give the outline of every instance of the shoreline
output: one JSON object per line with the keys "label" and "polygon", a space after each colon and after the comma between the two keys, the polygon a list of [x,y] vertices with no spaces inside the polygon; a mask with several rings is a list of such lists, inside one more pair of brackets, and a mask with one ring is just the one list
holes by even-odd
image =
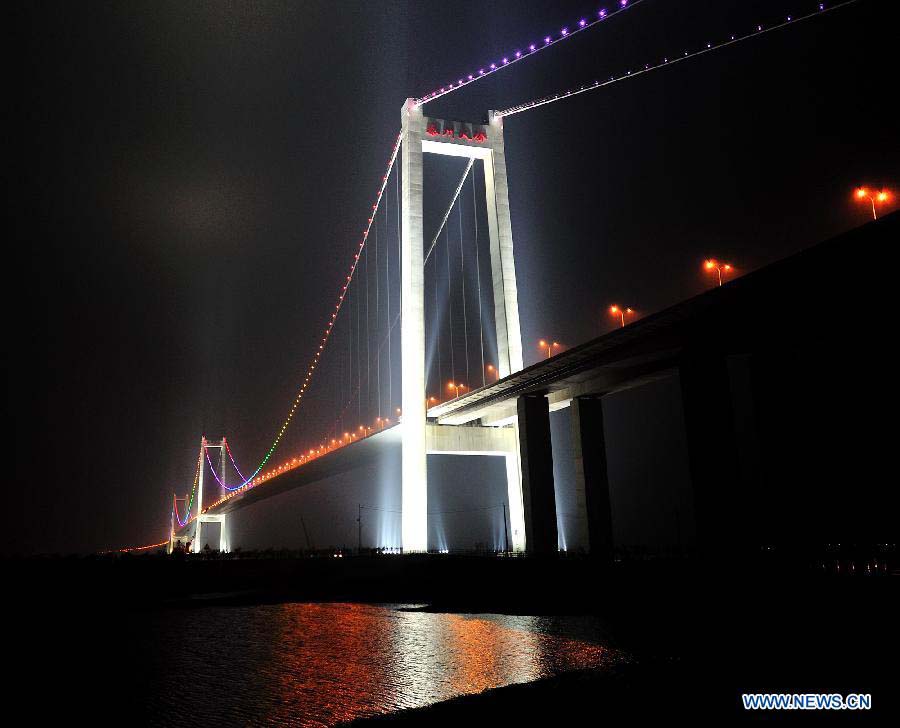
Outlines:
{"label": "shoreline", "polygon": [[459,696],[427,706],[357,719],[338,725],[344,728],[362,728],[380,724],[433,726],[519,722],[526,725],[564,721],[566,725],[584,722],[592,713],[618,725],[629,719],[671,717],[675,712],[671,707],[678,693],[686,688],[688,682],[684,674],[679,675],[678,662],[646,661],[624,663],[601,669],[576,670],[532,681],[493,688],[480,693]]}

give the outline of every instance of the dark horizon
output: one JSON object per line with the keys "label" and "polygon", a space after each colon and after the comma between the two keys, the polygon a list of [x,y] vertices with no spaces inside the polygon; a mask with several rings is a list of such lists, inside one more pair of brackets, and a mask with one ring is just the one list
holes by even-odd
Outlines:
{"label": "dark horizon", "polygon": [[[530,37],[576,21],[593,3],[461,2],[446,14],[420,3],[390,2],[378,5],[165,3],[143,7],[22,4],[15,13],[14,253],[20,261],[9,303],[16,343],[8,342],[8,399],[15,430],[16,481],[1,551],[12,554],[86,552],[158,542],[167,535],[171,491],[190,488],[199,437],[227,435],[242,463],[259,462],[285,415],[326,321],[399,125],[400,104]],[[852,198],[857,184],[900,191],[900,153],[884,99],[893,86],[893,24],[885,2],[862,2],[685,63],[506,120],[505,131],[526,366],[540,357],[536,342],[548,336],[572,347],[612,328],[609,304],[633,305],[643,316],[690,297],[711,286],[699,264],[714,255],[748,272],[867,222],[871,213]],[[817,3],[764,1],[736,8],[699,0],[688,5],[647,1],[612,21],[427,107],[429,116],[478,120],[486,113],[703,43],[754,22],[776,22],[786,10],[801,14]],[[443,209],[459,173],[447,166],[432,205]],[[295,427],[280,447],[285,456],[305,446],[314,433]],[[848,276],[871,278],[879,273],[865,262],[848,261]],[[624,429],[635,424],[622,407],[616,415]]]}

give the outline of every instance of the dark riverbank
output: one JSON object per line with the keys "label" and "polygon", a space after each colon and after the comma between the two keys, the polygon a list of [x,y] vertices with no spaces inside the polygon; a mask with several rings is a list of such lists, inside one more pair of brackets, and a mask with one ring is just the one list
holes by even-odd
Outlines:
{"label": "dark riverbank", "polygon": [[576,725],[588,723],[594,715],[607,724],[622,725],[637,719],[670,719],[676,715],[687,715],[689,711],[677,705],[678,696],[688,684],[686,678],[680,677],[676,663],[621,664],[612,670],[583,670],[522,684],[516,684],[456,698],[429,706],[370,718],[359,719],[343,725],[358,728],[379,725],[419,726],[504,725]]}
{"label": "dark riverbank", "polygon": [[451,556],[362,557],[299,559],[169,559],[151,556],[134,558],[46,559],[1,562],[11,594],[13,643],[22,642],[26,675],[47,675],[43,655],[78,655],[78,669],[66,671],[56,691],[95,694],[94,700],[120,700],[146,675],[122,675],[115,668],[131,660],[130,644],[118,636],[133,633],[135,624],[162,611],[284,602],[329,601],[409,603],[431,611],[549,615],[594,615],[600,621],[603,643],[628,653],[634,660],[610,674],[590,672],[501,689],[394,716],[393,720],[434,724],[485,723],[491,718],[551,719],[582,708],[595,715],[618,714],[623,721],[636,712],[654,717],[676,714],[740,717],[739,698],[742,692],[871,692],[878,716],[897,709],[897,691],[892,683],[898,643],[895,625],[900,579],[887,575],[834,577],[785,565],[749,564],[734,570],[687,562],[638,562],[605,567],[583,558],[538,560]]}

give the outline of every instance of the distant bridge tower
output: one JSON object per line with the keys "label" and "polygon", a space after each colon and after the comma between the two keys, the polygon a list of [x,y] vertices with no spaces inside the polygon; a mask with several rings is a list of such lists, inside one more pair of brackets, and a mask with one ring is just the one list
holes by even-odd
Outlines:
{"label": "distant bridge tower", "polygon": [[220,482],[225,483],[225,471],[226,439],[223,437],[220,443],[215,445],[209,443],[204,435],[201,440],[201,451],[200,468],[197,487],[197,513],[194,536],[192,543],[192,551],[197,554],[202,550],[201,537],[203,523],[220,523],[218,550],[225,553],[228,549],[226,530],[226,514],[215,515],[203,513],[203,494],[204,476],[207,465],[207,450],[211,448],[220,450]]}
{"label": "distant bridge tower", "polygon": [[[523,363],[503,134],[503,119],[489,112],[488,124],[464,123],[426,117],[413,99],[407,99],[401,111],[402,131],[401,343],[402,409],[402,545],[405,552],[427,551],[427,426],[424,396],[426,387],[423,198],[423,156],[425,152],[483,160],[499,375],[504,377],[523,368]],[[520,468],[515,466],[508,475],[510,518],[516,551],[524,547],[524,522]]]}

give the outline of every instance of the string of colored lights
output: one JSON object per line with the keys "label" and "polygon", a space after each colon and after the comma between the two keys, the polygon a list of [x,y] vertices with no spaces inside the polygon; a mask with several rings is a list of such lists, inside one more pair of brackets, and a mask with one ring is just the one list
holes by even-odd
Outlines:
{"label": "string of colored lights", "polygon": [[209,456],[208,450],[204,449],[206,456],[206,460],[209,466],[209,469],[217,483],[223,488],[230,491],[237,490],[247,484],[245,482],[234,486],[230,486],[224,483],[217,474]]}
{"label": "string of colored lights", "polygon": [[[242,476],[242,482],[235,486],[226,486],[219,481],[225,488],[236,493],[254,482],[276,450],[293,419],[295,413],[310,386],[314,374],[329,340],[344,302],[349,287],[353,280],[389,178],[394,166],[403,136],[398,134],[393,145],[381,183],[377,191],[371,214],[363,231],[361,240],[351,263],[348,274],[342,285],[338,299],[313,358],[308,367],[302,384],[281,427],[263,459],[249,477]],[[284,469],[282,467],[265,475],[265,480]],[[179,524],[183,527],[188,522],[183,522],[179,518]],[[202,510],[208,511],[211,506]]]}
{"label": "string of colored lights", "polygon": [[[302,385],[278,433],[262,461],[248,478],[242,475],[228,447],[229,456],[242,481],[239,485],[229,486],[221,481],[206,453],[206,459],[217,482],[232,494],[252,484],[259,484],[281,473],[288,466],[284,465],[254,481],[275,452],[312,381],[313,375],[328,342],[354,277],[400,147],[401,135],[397,136],[380,186],[358,248],[322,339],[308,368]],[[619,0],[617,7],[611,11],[601,8],[594,19],[581,18],[574,28],[563,27],[556,36],[544,36],[542,45],[530,44],[526,51],[517,51],[512,58],[507,57],[460,80],[415,101],[420,105],[443,96],[500,70],[580,32],[596,25],[644,0]],[[798,18],[788,18],[785,22],[765,28],[758,26],[756,30],[739,38],[734,37],[717,45],[708,44],[705,48],[672,60],[667,59],[654,66],[648,65],[636,72],[629,72],[609,80],[516,106],[501,112],[498,116],[506,116],[592,90],[691,57],[697,56],[784,26],[859,1],[846,0],[838,5],[827,7],[821,2],[817,11]],[[179,515],[178,520],[182,527],[191,521],[188,517],[193,505],[196,477],[184,522]],[[295,458],[292,463],[307,461],[308,455],[302,455],[299,460]],[[310,456],[320,453],[321,449],[311,449]]]}
{"label": "string of colored lights", "polygon": [[102,553],[126,553],[139,551],[143,551],[156,548],[160,548],[167,545],[169,542],[169,538],[161,542],[153,544],[135,547],[120,548],[114,551],[108,551]]}
{"label": "string of colored lights", "polygon": [[684,51],[681,56],[663,58],[660,62],[647,64],[635,71],[631,70],[603,81],[596,80],[592,83],[520,104],[495,113],[496,117],[505,117],[550,104],[611,85],[627,79],[631,78],[724,48],[741,42],[809,19],[854,4],[860,0],[845,0],[831,6],[823,2],[817,3],[816,9],[802,16],[789,15],[782,21],[769,25],[757,24],[753,30],[743,35],[732,35],[727,39],[718,43],[708,42],[705,47],[695,51]]}
{"label": "string of colored lights", "polygon": [[198,458],[198,462],[195,474],[194,480],[184,519],[183,521],[177,512],[177,507],[174,507],[174,513],[181,528],[191,521],[189,517],[193,504],[202,465],[203,451],[205,451],[205,446],[201,446],[201,453]]}
{"label": "string of colored lights", "polygon": [[[399,149],[403,133],[396,138],[379,188],[359,246],[351,265],[334,310],[325,329],[323,337],[308,368],[303,382],[279,431],[262,460],[249,477],[245,477],[237,466],[230,449],[226,446],[231,461],[243,482],[234,486],[228,486],[221,481],[210,462],[210,469],[219,485],[234,494],[252,484],[276,450],[289,426],[312,380],[313,374],[327,345],[350,285],[353,281],[360,258],[363,252]],[[594,19],[582,18],[574,28],[563,27],[557,36],[545,35],[543,44],[530,43],[525,51],[516,51],[511,58],[505,57],[497,63],[491,63],[489,68],[479,70],[478,75],[472,74],[454,84],[416,100],[417,105],[421,105],[494,73],[563,40],[600,23],[631,7],[640,4],[644,0],[618,0],[618,6],[611,11],[601,7]],[[191,494],[187,517],[192,507],[196,482]],[[178,517],[181,528],[191,520],[183,521]],[[269,473],[265,478],[272,477],[273,473]]]}
{"label": "string of colored lights", "polygon": [[227,440],[226,439],[225,444],[226,451],[228,455],[235,470],[243,481],[246,482],[247,480],[237,465],[234,458]]}
{"label": "string of colored lights", "polygon": [[[333,451],[395,426],[398,422],[392,421],[388,418],[380,418],[382,424],[377,428],[364,428],[361,436],[358,431],[348,432],[345,440],[334,440],[331,445],[325,443],[302,454],[281,465],[269,472],[256,478],[253,482],[240,489],[227,493],[202,510],[205,513],[248,490],[264,485],[268,481]],[[186,523],[193,521],[197,517],[195,516]]]}
{"label": "string of colored lights", "polygon": [[564,26],[556,34],[546,35],[539,41],[532,42],[471,73],[466,74],[459,78],[457,82],[452,82],[415,100],[415,104],[420,106],[478,81],[534,55],[545,49],[591,28],[639,4],[645,0],[615,0],[615,7],[611,10],[601,7],[593,17],[582,17],[572,26]]}
{"label": "string of colored lights", "polygon": [[[402,137],[398,134],[389,157],[386,170],[376,194],[371,213],[358,248],[350,267],[348,276],[342,285],[339,297],[314,356],[307,370],[303,383],[279,432],[266,455],[260,464],[249,477],[244,477],[237,466],[227,444],[226,449],[242,480],[237,486],[228,486],[221,482],[210,461],[210,467],[216,480],[230,493],[202,510],[205,512],[246,489],[261,484],[291,468],[308,461],[322,452],[325,448],[313,449],[288,463],[259,476],[262,469],[274,453],[311,383],[314,372],[320,361],[332,333],[350,286],[354,279],[361,255],[364,251],[371,230],[399,151]],[[183,521],[179,518],[180,527],[184,527],[191,519]],[[396,321],[389,326],[389,331],[393,330]]]}
{"label": "string of colored lights", "polygon": [[[272,471],[257,478],[251,483],[226,494],[203,510],[206,512],[240,494],[238,491],[248,490],[257,487],[282,474],[298,467],[336,449],[353,443],[391,427],[396,423],[387,418],[378,417],[377,427],[370,427],[360,426],[361,435],[356,431],[346,433],[346,438],[339,440],[333,438],[331,446],[324,442],[317,448],[313,448]],[[390,334],[400,320],[399,311],[395,316],[379,346],[379,352],[389,340]],[[345,410],[351,405],[355,394],[346,403]]]}
{"label": "string of colored lights", "polygon": [[[177,508],[177,504],[178,498],[176,493],[173,493],[172,516],[174,520],[177,516],[178,511]],[[180,524],[180,517],[179,522]]]}
{"label": "string of colored lights", "polygon": [[357,251],[350,266],[348,276],[343,284],[339,297],[326,328],[322,339],[307,370],[304,381],[279,432],[263,460],[250,477],[246,479],[244,484],[251,481],[262,469],[271,457],[291,422],[295,412],[311,382],[313,374],[325,348],[342,307],[348,288],[352,282],[369,234],[400,147],[402,136],[398,134],[395,141],[387,164],[387,168],[376,195],[376,199],[372,206],[372,213],[368,219]]}

